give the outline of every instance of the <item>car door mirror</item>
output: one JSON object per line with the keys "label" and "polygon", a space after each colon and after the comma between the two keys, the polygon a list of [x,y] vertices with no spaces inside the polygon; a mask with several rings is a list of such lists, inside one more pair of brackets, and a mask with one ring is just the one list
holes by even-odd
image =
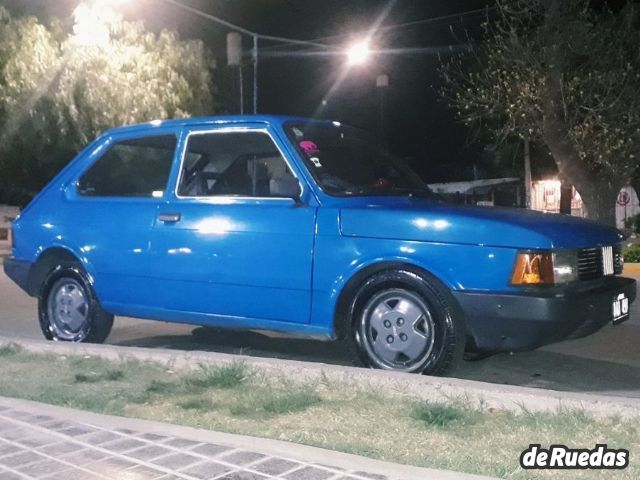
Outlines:
{"label": "car door mirror", "polygon": [[272,197],[292,198],[299,204],[302,191],[300,185],[297,179],[292,176],[273,177],[270,181],[270,193]]}

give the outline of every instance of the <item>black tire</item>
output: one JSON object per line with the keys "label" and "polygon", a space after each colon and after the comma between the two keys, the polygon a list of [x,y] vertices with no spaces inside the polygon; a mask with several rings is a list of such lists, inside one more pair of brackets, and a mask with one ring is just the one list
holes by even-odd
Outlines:
{"label": "black tire", "polygon": [[[352,299],[346,317],[342,336],[354,365],[430,375],[442,375],[452,372],[463,358],[466,340],[466,334],[462,312],[447,288],[433,276],[406,268],[399,268],[381,271],[374,274],[359,287]],[[409,358],[402,352],[398,353],[394,359],[385,359],[376,353],[376,348],[380,351],[380,344],[390,340],[390,344],[382,347],[392,349],[395,340],[397,347],[403,347],[402,341],[407,341],[407,336],[401,332],[407,332],[408,324],[401,327],[391,326],[389,330],[383,330],[384,341],[378,342],[378,333],[372,325],[374,316],[380,317],[373,308],[372,302],[385,302],[387,308],[393,306],[394,296],[424,311],[422,316],[411,325],[411,329],[418,339],[418,348],[423,348],[415,358]],[[390,319],[384,318],[378,328],[387,328]],[[391,317],[397,314],[394,307],[387,316]],[[419,332],[417,327],[420,322],[421,327]],[[395,352],[387,352],[391,357]],[[419,343],[424,341],[424,347]],[[403,356],[408,359],[403,361]]]}
{"label": "black tire", "polygon": [[[47,340],[81,343],[103,343],[110,333],[113,325],[114,317],[103,310],[98,301],[88,276],[78,264],[65,264],[57,266],[49,272],[42,285],[38,301],[38,314],[40,327]],[[72,291],[77,290],[75,294],[85,301],[76,309],[85,318],[73,328],[56,318],[52,310],[57,304],[55,299],[56,293],[64,289]],[[67,307],[67,313],[75,307]]]}

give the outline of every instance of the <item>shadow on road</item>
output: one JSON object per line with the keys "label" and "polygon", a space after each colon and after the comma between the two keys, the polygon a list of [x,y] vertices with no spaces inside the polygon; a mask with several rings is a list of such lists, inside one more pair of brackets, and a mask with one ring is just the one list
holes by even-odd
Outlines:
{"label": "shadow on road", "polygon": [[[486,382],[542,388],[564,391],[591,392],[636,397],[640,396],[640,368],[608,361],[592,359],[541,350],[529,352],[496,355],[477,361],[465,361],[453,376],[459,378]],[[288,359],[342,365],[351,365],[340,343],[276,337],[255,332],[234,331],[202,327],[193,329],[193,336],[183,335],[141,338],[114,343],[121,345],[157,348],[161,347],[185,350],[200,350],[263,357]]]}

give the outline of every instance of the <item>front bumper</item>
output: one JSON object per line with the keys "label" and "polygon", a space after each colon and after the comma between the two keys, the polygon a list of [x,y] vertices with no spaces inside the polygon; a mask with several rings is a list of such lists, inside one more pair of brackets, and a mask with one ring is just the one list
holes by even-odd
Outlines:
{"label": "front bumper", "polygon": [[472,343],[471,347],[478,351],[492,352],[529,350],[568,338],[575,338],[593,333],[612,320],[612,302],[618,294],[623,293],[628,297],[630,305],[636,298],[636,280],[620,277],[608,277],[592,282],[562,287],[554,287],[524,290],[515,294],[505,294],[453,292],[465,315],[467,331]]}
{"label": "front bumper", "polygon": [[3,267],[5,274],[21,288],[31,295],[29,282],[32,263],[30,262],[19,260],[12,258],[5,258]]}

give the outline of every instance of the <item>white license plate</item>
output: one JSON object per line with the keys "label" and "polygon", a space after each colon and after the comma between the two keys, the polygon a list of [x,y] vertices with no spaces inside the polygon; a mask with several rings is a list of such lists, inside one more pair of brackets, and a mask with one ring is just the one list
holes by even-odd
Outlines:
{"label": "white license plate", "polygon": [[618,324],[623,322],[629,319],[629,299],[623,292],[614,298],[612,305],[612,309],[613,323]]}

